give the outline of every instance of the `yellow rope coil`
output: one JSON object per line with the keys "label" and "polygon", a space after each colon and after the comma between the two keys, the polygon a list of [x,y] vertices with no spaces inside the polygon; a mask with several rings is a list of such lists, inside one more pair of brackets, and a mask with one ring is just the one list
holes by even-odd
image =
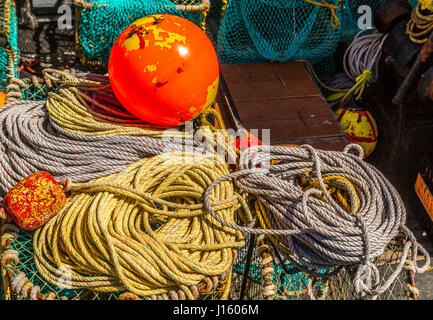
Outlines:
{"label": "yellow rope coil", "polygon": [[[189,287],[197,284],[206,277],[220,275],[230,269],[233,262],[232,249],[244,246],[243,234],[223,226],[209,216],[203,205],[203,193],[214,180],[229,173],[228,164],[217,164],[209,157],[188,153],[169,153],[141,160],[122,172],[81,184],[68,183],[71,194],[64,209],[55,217],[35,233],[33,243],[35,251],[35,263],[42,276],[51,283],[73,289],[84,288],[104,292],[123,290],[142,296],[165,293],[180,288],[190,300],[194,297]],[[223,182],[215,188],[212,197],[219,214],[223,219],[234,221],[243,208],[246,215],[243,219],[252,220],[248,207],[231,182]]]}
{"label": "yellow rope coil", "polygon": [[[43,72],[45,81],[49,86],[56,84],[65,87],[55,92],[50,92],[46,104],[51,120],[64,129],[72,133],[87,136],[136,135],[140,136],[163,137],[193,138],[193,132],[184,131],[184,126],[170,129],[178,130],[165,130],[166,128],[157,127],[133,116],[125,111],[109,109],[96,101],[84,92],[98,92],[98,94],[114,97],[108,80],[94,81],[81,77],[74,76],[67,72],[45,68]],[[201,128],[207,128],[206,141],[213,145],[210,149],[223,151],[231,159],[236,159],[237,150],[225,131],[219,130],[206,119],[208,114],[215,117],[217,125],[222,129],[224,125],[222,117],[210,106],[200,116]],[[95,112],[90,105],[96,106],[100,109],[109,111],[106,116],[100,112]]]}
{"label": "yellow rope coil", "polygon": [[93,136],[110,135],[140,135],[157,137],[161,137],[164,133],[162,128],[152,125],[129,114],[130,113],[109,109],[112,116],[93,111],[91,105],[95,105],[101,109],[107,110],[107,107],[99,103],[83,92],[97,92],[102,95],[113,96],[108,80],[94,81],[83,78],[75,77],[69,73],[56,70],[47,69],[43,71],[44,78],[50,82],[65,85],[67,88],[61,89],[56,93],[51,92],[46,102],[46,106],[50,116],[51,120],[66,130],[76,134]]}
{"label": "yellow rope coil", "polygon": [[[416,7],[412,10],[411,19],[407,25],[406,34],[408,34],[411,41],[418,44],[422,44],[426,42],[430,33],[433,31],[433,6],[432,1],[420,0]],[[430,14],[426,15],[421,12],[422,10],[426,10],[430,11]]]}
{"label": "yellow rope coil", "polygon": [[421,6],[421,9],[424,10],[428,10],[433,11],[433,0],[418,0],[418,2]]}

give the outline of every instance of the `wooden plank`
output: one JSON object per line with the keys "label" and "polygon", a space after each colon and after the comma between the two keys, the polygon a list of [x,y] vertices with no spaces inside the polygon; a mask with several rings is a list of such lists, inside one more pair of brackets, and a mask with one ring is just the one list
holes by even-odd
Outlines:
{"label": "wooden plank", "polygon": [[299,98],[309,96],[321,97],[320,91],[317,87],[303,64],[294,62],[286,64],[259,64],[237,65],[222,65],[221,71],[234,102],[243,100],[247,101],[256,100],[270,100],[282,98],[297,97]]}
{"label": "wooden plank", "polygon": [[[221,74],[230,95],[230,101],[235,107],[243,126],[249,130],[256,129],[260,131],[264,129],[271,129],[271,145],[310,144],[317,148],[323,149],[342,150],[348,142],[344,133],[336,120],[332,111],[316,85],[304,64],[299,62],[281,64],[277,63],[226,65],[221,66]],[[217,97],[222,117],[227,128],[234,128],[234,124],[228,111],[228,107],[224,91],[220,90]]]}

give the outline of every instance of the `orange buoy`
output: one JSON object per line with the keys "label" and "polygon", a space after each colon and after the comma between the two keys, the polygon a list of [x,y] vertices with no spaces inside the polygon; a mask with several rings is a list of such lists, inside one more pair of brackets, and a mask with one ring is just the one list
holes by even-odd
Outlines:
{"label": "orange buoy", "polygon": [[182,125],[186,122],[195,118],[210,105],[214,102],[218,88],[219,76],[218,58],[211,42],[203,31],[193,23],[186,19],[174,15],[162,14],[156,14],[139,19],[123,30],[115,42],[109,57],[109,78],[114,94],[121,104],[132,114],[148,122],[167,127]]}
{"label": "orange buoy", "polygon": [[2,107],[5,103],[6,94],[0,91],[0,107]]}

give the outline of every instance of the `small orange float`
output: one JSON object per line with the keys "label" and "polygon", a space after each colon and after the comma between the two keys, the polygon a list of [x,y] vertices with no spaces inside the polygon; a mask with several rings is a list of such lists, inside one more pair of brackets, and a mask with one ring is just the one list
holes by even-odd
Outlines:
{"label": "small orange float", "polygon": [[0,107],[2,107],[5,103],[6,94],[0,91]]}
{"label": "small orange float", "polygon": [[167,127],[177,126],[195,118],[210,105],[214,102],[218,88],[219,74],[219,67],[216,53],[211,42],[203,31],[193,23],[181,17],[165,14],[149,15],[136,21],[120,33],[110,53],[109,64],[109,78],[114,94],[122,105],[131,113],[137,117],[154,124]]}

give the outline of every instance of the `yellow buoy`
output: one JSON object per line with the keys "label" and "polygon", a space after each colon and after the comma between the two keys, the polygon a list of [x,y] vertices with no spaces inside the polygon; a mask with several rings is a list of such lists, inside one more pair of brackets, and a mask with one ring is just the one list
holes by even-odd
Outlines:
{"label": "yellow buoy", "polygon": [[369,111],[363,108],[347,107],[341,107],[335,113],[335,115],[350,142],[360,145],[363,149],[366,157],[370,155],[376,147],[378,136],[378,131],[376,122]]}

